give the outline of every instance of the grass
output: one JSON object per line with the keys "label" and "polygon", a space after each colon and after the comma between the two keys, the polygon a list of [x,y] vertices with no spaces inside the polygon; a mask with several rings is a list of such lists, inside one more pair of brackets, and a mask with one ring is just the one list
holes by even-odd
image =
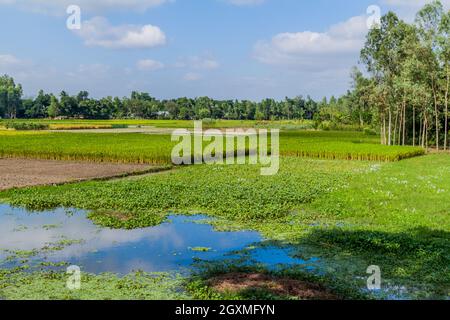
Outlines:
{"label": "grass", "polygon": [[138,272],[122,277],[111,274],[94,275],[85,273],[81,274],[81,290],[69,290],[66,286],[68,276],[65,272],[51,271],[21,272],[21,270],[4,270],[0,269],[0,299],[17,300],[162,300],[190,299],[190,296],[182,290],[184,279],[180,276],[167,273],[148,273]]}
{"label": "grass", "polygon": [[148,135],[126,134],[122,135],[116,134],[104,134],[106,135],[92,134],[54,133],[45,133],[43,134],[26,135],[22,134],[14,135],[8,134],[0,137],[0,157],[12,157],[35,158],[55,160],[85,160],[99,162],[111,161],[112,162],[135,163],[166,164],[171,162],[171,150],[175,144],[171,142],[170,136],[156,135],[152,136]]}
{"label": "grass", "polygon": [[[0,157],[9,158],[26,158],[54,160],[77,160],[97,162],[109,162],[151,164],[172,164],[171,154],[174,147],[179,142],[171,142],[171,135],[158,135],[136,134],[131,133],[121,134],[71,133],[63,133],[59,132],[53,133],[39,133],[7,131],[0,131]],[[208,144],[204,143],[204,147]]]}
{"label": "grass", "polygon": [[300,160],[296,158],[287,158],[281,160],[281,169],[279,174],[271,177],[260,175],[259,166],[238,165],[230,166],[215,166],[205,165],[185,167],[160,175],[145,177],[141,179],[103,182],[89,182],[58,187],[46,187],[15,190],[0,194],[0,198],[13,204],[36,210],[49,209],[61,206],[94,210],[90,217],[103,225],[120,228],[144,227],[159,223],[170,211],[178,212],[205,213],[219,217],[237,221],[276,219],[284,218],[299,204],[310,202],[318,196],[344,183],[347,177],[368,165],[364,163]]}
{"label": "grass", "polygon": [[426,154],[423,148],[416,147],[390,146],[380,145],[379,140],[377,136],[368,136],[362,133],[356,132],[344,132],[338,131],[330,132],[326,131],[322,132],[317,132],[308,131],[304,132],[284,132],[280,141],[280,154],[287,156],[310,157],[324,159],[360,160],[369,161],[380,161],[384,162],[397,161]]}
{"label": "grass", "polygon": [[[296,256],[306,259],[317,256],[320,275],[313,279],[349,297],[359,296],[355,289],[364,287],[367,266],[375,264],[381,266],[383,286],[402,297],[406,288],[408,297],[424,299],[431,298],[448,299],[450,290],[450,203],[447,196],[450,189],[450,159],[446,153],[415,157],[425,152],[419,148],[379,146],[378,137],[356,132],[303,132],[282,132],[280,144],[281,162],[279,174],[270,178],[261,176],[258,166],[239,165],[231,166],[202,166],[181,167],[171,172],[131,180],[97,181],[48,187],[38,187],[0,192],[0,201],[35,210],[51,209],[62,206],[91,210],[90,216],[97,224],[117,228],[135,228],[155,225],[163,221],[169,213],[202,213],[216,217],[215,226],[219,229],[250,229],[259,231],[276,246],[291,246]],[[13,156],[102,161],[168,163],[171,149],[170,137],[135,134],[107,134],[39,133],[2,131],[0,135],[0,156]],[[7,285],[6,297],[18,297],[28,291],[48,296],[37,289],[39,284],[62,295],[59,280],[52,284],[52,278],[38,276],[36,281],[19,280],[26,275],[14,275],[11,279],[21,285],[16,292]],[[97,278],[93,276],[91,292],[80,298],[99,297],[104,298],[119,297],[121,293],[115,290],[116,296],[107,296],[96,284]],[[207,288],[194,285],[195,297],[218,297]],[[308,277],[304,270],[291,270],[289,277]],[[113,278],[107,285],[115,285],[119,279]],[[311,157],[320,159],[303,159],[298,157]],[[16,283],[3,279],[4,283]]]}
{"label": "grass", "polygon": [[[274,241],[273,245],[286,245],[293,246],[297,257],[305,259],[320,257],[317,268],[340,283],[337,287],[365,286],[364,282],[367,278],[366,269],[369,265],[377,265],[381,268],[383,286],[391,289],[397,296],[421,299],[448,299],[450,294],[450,204],[446,197],[450,188],[450,158],[444,154],[437,154],[386,164],[373,164],[359,174],[353,176],[338,188],[317,197],[310,203],[301,206],[284,220],[243,223],[216,222],[217,227],[223,229],[252,229],[260,231],[265,237]],[[403,287],[407,288],[408,292],[401,292]]]}
{"label": "grass", "polygon": [[[152,225],[160,222],[171,211],[182,213],[191,212],[207,213],[219,219],[214,222],[217,229],[250,229],[260,231],[273,245],[291,247],[295,256],[305,259],[319,258],[316,266],[319,273],[309,278],[348,297],[357,297],[367,278],[366,270],[369,265],[379,265],[382,272],[382,285],[389,290],[379,294],[384,298],[393,293],[400,297],[427,299],[448,299],[450,284],[450,228],[449,203],[446,196],[450,188],[450,158],[442,153],[390,163],[377,163],[346,161],[312,160],[293,158],[283,158],[279,175],[274,177],[261,177],[256,166],[198,166],[186,167],[161,175],[132,180],[101,182],[88,182],[55,187],[43,187],[9,191],[0,193],[0,200],[34,209],[46,209],[61,206],[74,207],[93,210],[91,216],[96,222],[107,226],[131,228]],[[286,270],[290,277],[308,279],[308,272],[301,270]],[[195,295],[208,294],[208,290],[198,287]],[[230,272],[224,267],[221,272]]]}
{"label": "grass", "polygon": [[[114,133],[97,134],[93,133],[69,133],[55,132],[51,133],[4,131],[0,131],[0,157],[11,157],[34,158],[57,160],[81,160],[101,162],[108,162],[163,164],[170,164],[172,148],[178,143],[171,141],[170,135],[153,135],[126,133],[122,134]],[[280,155],[332,159],[382,161],[395,161],[425,154],[422,148],[384,146],[377,144],[377,138],[369,136],[356,132],[282,132],[280,139]]]}

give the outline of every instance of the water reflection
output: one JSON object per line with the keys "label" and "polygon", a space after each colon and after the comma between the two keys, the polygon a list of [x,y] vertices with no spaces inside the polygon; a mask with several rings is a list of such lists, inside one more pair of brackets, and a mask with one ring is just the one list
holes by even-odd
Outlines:
{"label": "water reflection", "polygon": [[[35,262],[47,261],[52,262],[66,261],[71,264],[82,266],[84,271],[93,273],[110,272],[126,274],[136,270],[143,270],[149,272],[160,271],[179,270],[190,266],[196,257],[206,260],[220,259],[228,252],[242,249],[253,243],[261,241],[260,235],[255,232],[217,232],[209,225],[196,223],[195,221],[206,217],[171,216],[167,222],[155,227],[135,230],[116,230],[98,227],[85,217],[85,212],[75,211],[69,213],[62,209],[37,214],[29,213],[22,209],[12,208],[5,205],[0,205],[0,260],[5,259],[9,254],[5,250],[11,251],[40,249],[52,243],[56,243],[62,240],[82,240],[82,242],[73,244],[65,247],[61,250],[42,253],[30,258]],[[212,248],[208,251],[199,252],[192,249],[198,247]]]}

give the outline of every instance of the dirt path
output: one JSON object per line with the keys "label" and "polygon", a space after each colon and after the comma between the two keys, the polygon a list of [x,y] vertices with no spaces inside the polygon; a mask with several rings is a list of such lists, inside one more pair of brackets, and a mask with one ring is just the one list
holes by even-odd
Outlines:
{"label": "dirt path", "polygon": [[98,163],[71,161],[38,160],[27,159],[0,159],[0,190],[4,190],[17,187],[24,187],[40,185],[62,184],[62,183],[123,176],[131,174],[147,173],[157,169],[157,167],[147,165],[131,164]]}

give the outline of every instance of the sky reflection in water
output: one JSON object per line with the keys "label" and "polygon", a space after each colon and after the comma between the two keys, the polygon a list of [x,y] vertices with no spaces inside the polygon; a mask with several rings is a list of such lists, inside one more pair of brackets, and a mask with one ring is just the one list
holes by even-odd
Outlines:
{"label": "sky reflection in water", "polygon": [[[56,243],[64,239],[73,240],[83,240],[83,242],[67,246],[62,250],[45,253],[32,258],[34,261],[63,262],[81,266],[85,272],[96,273],[109,272],[121,274],[126,274],[138,270],[149,272],[180,270],[188,268],[192,265],[195,257],[204,260],[215,260],[225,258],[229,252],[243,249],[252,244],[262,241],[261,236],[256,232],[251,231],[231,232],[217,232],[209,225],[194,222],[207,217],[170,216],[167,222],[155,227],[132,230],[117,230],[98,227],[89,220],[82,211],[72,210],[68,213],[63,208],[51,212],[35,213],[29,213],[25,210],[18,208],[12,208],[6,205],[0,205],[0,260],[5,259],[8,254],[3,250],[27,250],[40,249],[51,243]],[[295,263],[296,259],[290,258],[286,251],[279,249],[272,248],[255,250],[255,260],[266,264]],[[192,251],[197,247],[212,248],[206,252]]]}

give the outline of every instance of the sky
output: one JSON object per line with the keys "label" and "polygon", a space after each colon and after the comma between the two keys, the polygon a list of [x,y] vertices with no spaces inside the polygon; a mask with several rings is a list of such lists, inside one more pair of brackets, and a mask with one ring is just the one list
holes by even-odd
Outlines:
{"label": "sky", "polygon": [[[12,76],[22,85],[26,96],[35,96],[39,89],[57,94],[63,90],[73,94],[86,89],[93,97],[116,96],[129,96],[132,91],[144,91],[160,99],[207,96],[218,99],[244,99],[259,100],[265,98],[282,99],[287,96],[309,95],[316,99],[345,93],[350,85],[350,69],[358,64],[359,53],[372,20],[392,9],[406,21],[413,21],[414,13],[428,0],[161,0],[0,0],[0,73]],[[78,28],[76,11],[66,9],[75,4],[80,10],[80,23]],[[446,8],[450,8],[450,0],[443,0]]]}

